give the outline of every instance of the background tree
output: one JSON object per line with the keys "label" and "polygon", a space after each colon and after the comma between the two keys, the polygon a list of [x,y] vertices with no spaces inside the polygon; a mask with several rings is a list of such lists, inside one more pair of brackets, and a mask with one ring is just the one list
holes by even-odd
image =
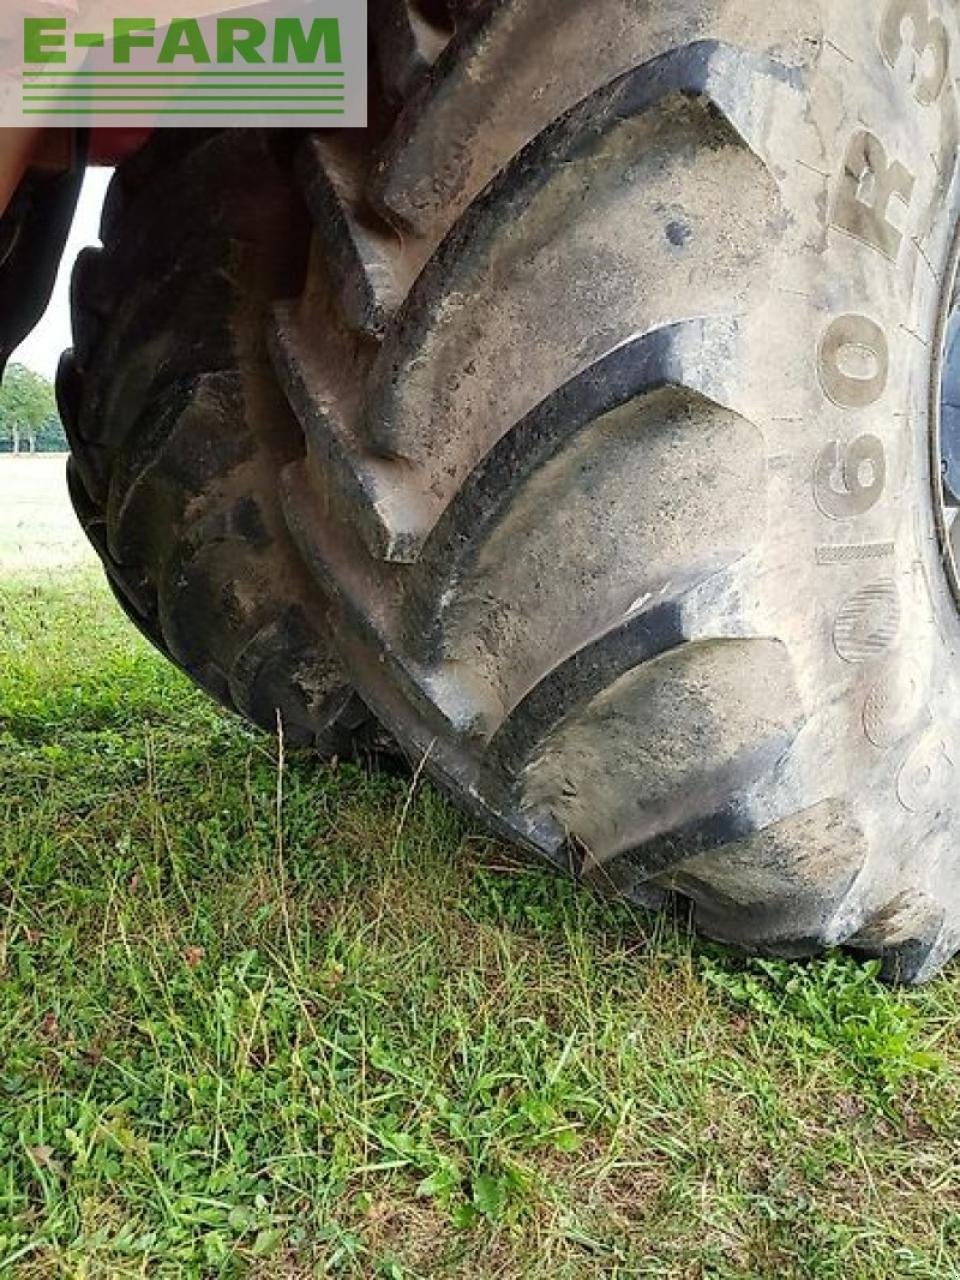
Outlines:
{"label": "background tree", "polygon": [[0,447],[13,452],[60,451],[67,447],[59,419],[53,386],[49,380],[20,364],[12,364],[7,369],[0,391]]}

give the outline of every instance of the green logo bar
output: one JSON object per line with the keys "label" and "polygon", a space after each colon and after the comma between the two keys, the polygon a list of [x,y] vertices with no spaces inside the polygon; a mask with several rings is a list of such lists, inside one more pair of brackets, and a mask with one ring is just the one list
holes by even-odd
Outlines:
{"label": "green logo bar", "polygon": [[243,5],[243,14],[227,12],[233,0],[227,0],[220,12],[198,17],[160,18],[141,5],[141,12],[114,17],[99,30],[82,18],[23,16],[23,61],[17,94],[0,85],[0,125],[15,125],[45,116],[60,126],[73,117],[88,127],[102,114],[115,127],[127,115],[139,126],[155,115],[158,125],[187,125],[214,115],[223,124],[232,116],[249,126],[253,115],[271,124],[361,126],[366,123],[366,5],[356,0],[299,0]]}

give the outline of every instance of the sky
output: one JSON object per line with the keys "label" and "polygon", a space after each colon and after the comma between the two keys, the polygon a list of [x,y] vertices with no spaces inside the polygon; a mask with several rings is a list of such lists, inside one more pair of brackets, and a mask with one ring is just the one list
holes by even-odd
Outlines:
{"label": "sky", "polygon": [[99,243],[99,225],[101,208],[112,171],[103,169],[89,169],[86,174],[75,219],[49,306],[40,324],[11,358],[52,379],[63,351],[71,345],[69,291],[70,277],[74,261],[83,247]]}

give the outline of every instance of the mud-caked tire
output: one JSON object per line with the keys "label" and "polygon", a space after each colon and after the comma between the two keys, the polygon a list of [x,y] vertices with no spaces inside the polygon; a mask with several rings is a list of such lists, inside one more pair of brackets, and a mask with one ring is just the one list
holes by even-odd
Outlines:
{"label": "mud-caked tire", "polygon": [[103,216],[103,248],[84,251],[75,270],[73,292],[75,346],[61,361],[58,399],[73,453],[68,475],[74,504],[122,606],[146,637],[216,698],[269,730],[281,726],[289,741],[332,752],[350,749],[353,736],[369,718],[325,639],[325,609],[288,537],[276,492],[277,474],[302,451],[302,439],[271,375],[265,344],[265,318],[272,299],[302,282],[309,232],[291,176],[267,134],[173,131],[160,134],[113,179]]}
{"label": "mud-caked tire", "polygon": [[302,138],[294,163],[314,225],[307,281],[274,309],[270,345],[278,380],[303,432],[280,468],[284,510],[332,642],[355,688],[410,756],[494,829],[592,882],[650,904],[681,893],[706,934],[753,949],[794,956],[841,944],[883,959],[889,977],[926,979],[960,946],[960,743],[954,726],[960,638],[939,473],[939,370],[955,269],[960,34],[954,10],[940,0],[686,0],[647,6],[626,0],[520,0],[442,5],[383,0],[392,41],[379,49],[386,127]]}
{"label": "mud-caked tire", "polygon": [[932,974],[960,942],[960,746],[956,731],[958,617],[941,560],[931,441],[957,202],[957,26],[953,9],[934,0],[794,0],[774,6],[731,0],[638,6],[630,0],[506,0],[480,8],[416,85],[384,144],[355,158],[319,137],[304,144],[298,162],[316,224],[312,269],[302,300],[278,308],[273,343],[278,373],[304,429],[308,457],[285,472],[287,517],[333,615],[337,642],[359,690],[408,750],[491,825],[592,881],[649,902],[679,891],[710,936],[790,956],[841,943],[884,958],[889,975],[915,981]]}

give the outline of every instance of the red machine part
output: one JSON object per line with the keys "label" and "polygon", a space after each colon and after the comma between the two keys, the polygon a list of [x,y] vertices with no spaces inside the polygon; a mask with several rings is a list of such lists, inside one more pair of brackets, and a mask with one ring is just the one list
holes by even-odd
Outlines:
{"label": "red machine part", "polygon": [[41,129],[3,129],[3,136],[0,142],[0,215],[2,215],[27,170],[32,163],[42,137]]}
{"label": "red machine part", "polygon": [[134,128],[94,128],[91,133],[88,155],[88,163],[97,166],[114,167],[140,149],[152,132],[151,127],[138,127]]}
{"label": "red machine part", "polygon": [[[57,172],[68,169],[74,164],[77,153],[73,131],[62,129],[0,129],[0,217],[29,168]],[[99,166],[114,167],[142,147],[153,130],[148,127],[132,128],[99,128],[91,131],[86,163]]]}

